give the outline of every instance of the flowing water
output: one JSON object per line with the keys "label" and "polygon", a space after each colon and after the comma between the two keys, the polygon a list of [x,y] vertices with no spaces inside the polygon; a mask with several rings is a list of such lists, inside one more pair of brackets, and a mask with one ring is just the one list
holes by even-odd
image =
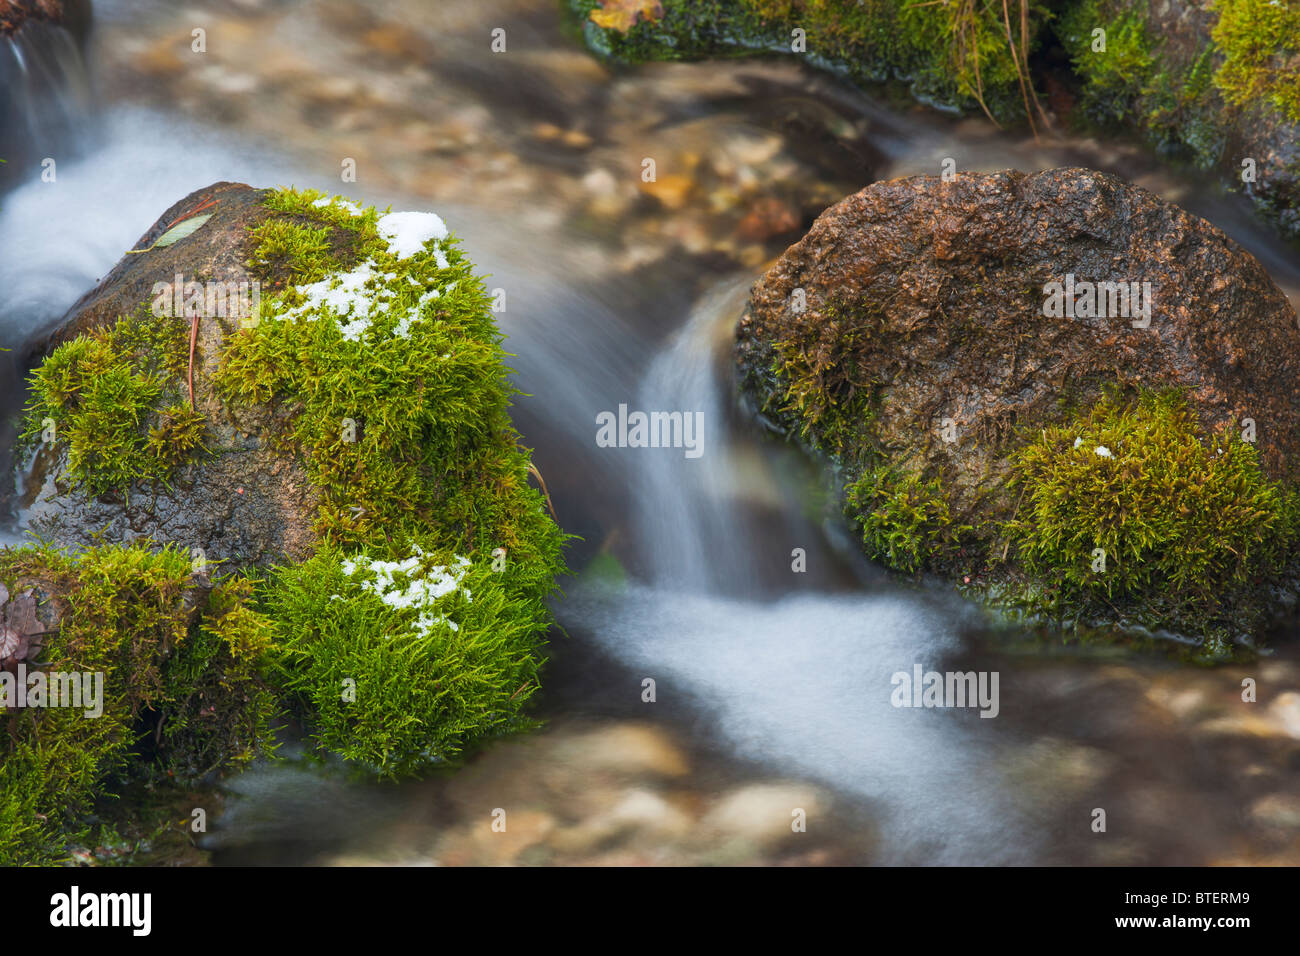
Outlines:
{"label": "flowing water", "polygon": [[[1300,273],[1295,254],[1254,223],[1242,204],[1164,170],[1123,144],[1016,140],[982,123],[894,109],[789,62],[664,65],[610,72],[593,64],[562,31],[551,3],[248,3],[180,14],[161,4],[98,4],[99,111],[80,113],[82,128],[55,185],[12,171],[0,203],[0,341],[13,348],[59,317],[176,198],[218,179],[337,188],[339,157],[354,157],[363,176],[342,190],[371,202],[440,211],[510,303],[500,318],[522,396],[515,411],[566,529],[581,535],[570,556],[578,575],[554,604],[567,635],[555,637],[540,733],[492,746],[456,773],[389,788],[294,760],[256,769],[225,785],[225,814],[205,845],[218,862],[506,862],[1191,863],[1300,860],[1300,673],[1293,635],[1257,664],[1206,671],[1113,649],[1092,651],[999,628],[943,587],[904,588],[860,557],[809,464],[753,427],[736,404],[728,347],[750,283],[799,229],[753,230],[740,217],[762,197],[776,197],[800,219],[875,178],[934,171],[951,155],[964,170],[1085,164],[1121,173],[1209,218],[1253,251],[1296,302]],[[891,707],[891,674],[925,668],[999,673],[1001,712]],[[597,448],[596,417],[619,408],[686,413],[701,423],[699,457],[680,449]],[[477,836],[496,806],[516,807],[509,853]],[[211,60],[185,61],[191,19],[209,26]],[[664,188],[649,197],[635,184],[641,156],[658,157]],[[512,53],[494,60],[485,50],[486,23],[508,24]],[[1260,681],[1260,704],[1240,703],[1242,677]],[[809,811],[808,834],[789,834],[793,807]],[[282,52],[288,36],[312,49],[308,58]],[[1108,811],[1108,833],[1090,831],[1096,807]],[[19,392],[12,362],[1,395]]]}

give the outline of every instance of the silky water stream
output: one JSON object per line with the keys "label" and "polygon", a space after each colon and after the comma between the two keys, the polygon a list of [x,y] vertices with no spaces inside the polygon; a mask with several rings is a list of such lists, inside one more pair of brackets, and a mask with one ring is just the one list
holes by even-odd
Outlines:
{"label": "silky water stream", "polygon": [[[373,203],[438,210],[511,305],[500,317],[520,390],[515,419],[547,480],[562,525],[581,536],[555,610],[565,633],[554,635],[539,732],[491,744],[456,770],[384,787],[296,758],[257,767],[211,791],[223,808],[201,845],[219,863],[1187,863],[1300,861],[1300,658],[1292,635],[1256,664],[1203,670],[1119,649],[1082,649],[990,627],[981,612],[941,586],[905,587],[862,559],[808,463],[755,428],[737,405],[729,353],[732,330],[762,264],[798,234],[728,247],[712,233],[728,189],[771,174],[781,194],[815,208],[874,179],[936,170],[951,155],[966,169],[1092,165],[1130,177],[1216,222],[1254,252],[1295,300],[1300,278],[1294,252],[1253,223],[1241,204],[1160,169],[1132,148],[1086,141],[1021,142],[980,123],[892,110],[835,81],[784,62],[675,65],[602,72],[559,29],[553,5],[500,0],[486,6],[510,24],[517,57],[488,72],[452,41],[476,29],[483,4],[376,3],[413,35],[443,38],[418,101],[402,91],[412,69],[364,55],[343,4],[224,11],[215,22],[247,38],[247,50],[175,79],[185,94],[164,102],[148,89],[149,54],[182,20],[164,5],[99,4],[100,104],[54,184],[16,176],[0,204],[0,331],[13,348],[61,315],[177,197],[218,179],[337,188],[337,154],[383,172],[343,190]],[[652,149],[705,164],[717,180],[715,195],[682,205],[669,193],[624,202],[608,178]],[[982,709],[894,707],[892,675],[921,669],[998,675],[996,702]],[[690,448],[600,447],[597,420],[626,411],[678,413],[693,425]],[[335,72],[294,87],[252,40],[285,28],[311,36]],[[366,122],[388,123],[381,134],[321,122],[323,83],[344,78],[385,94]],[[433,127],[462,147],[410,160],[411,117],[447,113],[460,125]],[[1244,675],[1268,690],[1252,711],[1239,701]],[[569,152],[534,121],[581,133]],[[10,407],[21,390],[14,364],[0,362]],[[493,809],[509,811],[508,835],[490,832]],[[1107,810],[1108,832],[1091,832],[1092,810]],[[21,515],[3,533],[20,538]]]}

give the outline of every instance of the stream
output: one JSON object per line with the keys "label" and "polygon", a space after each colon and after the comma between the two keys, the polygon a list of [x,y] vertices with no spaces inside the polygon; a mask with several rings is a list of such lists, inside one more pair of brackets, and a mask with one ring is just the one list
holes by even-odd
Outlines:
{"label": "stream", "polygon": [[[546,0],[203,3],[193,6],[100,1],[83,83],[50,108],[58,183],[6,168],[0,181],[0,346],[0,403],[22,401],[15,354],[97,281],[171,203],[216,180],[319,187],[384,206],[438,211],[508,305],[499,317],[520,395],[513,414],[573,542],[538,713],[543,730],[489,745],[456,770],[382,787],[298,758],[257,766],[213,792],[222,809],[201,845],[213,864],[1171,864],[1300,863],[1300,644],[1288,633],[1255,663],[1204,669],[1121,648],[1084,646],[992,624],[983,612],[940,585],[906,586],[863,559],[809,463],[759,430],[736,405],[730,339],[752,281],[828,204],[876,179],[936,171],[948,156],[964,171],[1086,165],[1123,175],[1209,219],[1256,255],[1295,304],[1300,304],[1300,261],[1234,197],[1163,167],[1134,145],[1067,138],[1035,142],[971,120],[893,104],[785,59],[606,68],[589,58]],[[971,709],[893,707],[891,675],[924,670],[997,672],[1001,691],[996,720]],[[621,406],[693,415],[702,451],[597,447],[596,416]],[[503,806],[512,815],[509,840],[483,838],[490,813]],[[0,544],[22,540],[22,514],[0,521]],[[488,27],[508,29],[508,53],[489,53]],[[190,30],[205,27],[209,52],[191,61]],[[660,180],[648,189],[639,177],[643,157],[656,158]],[[358,183],[339,183],[340,162],[355,159]],[[1243,678],[1258,681],[1258,703],[1241,702]],[[793,810],[807,812],[807,833],[791,832]],[[1107,832],[1092,831],[1095,809],[1106,810]],[[83,118],[69,136],[67,111]]]}

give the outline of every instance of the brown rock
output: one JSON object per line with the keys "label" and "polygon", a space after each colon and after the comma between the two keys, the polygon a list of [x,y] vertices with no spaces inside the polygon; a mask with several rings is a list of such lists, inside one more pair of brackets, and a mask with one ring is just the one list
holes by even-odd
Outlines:
{"label": "brown rock", "polygon": [[[125,541],[143,537],[201,551],[206,560],[262,565],[286,559],[300,560],[310,554],[316,539],[311,523],[319,498],[298,460],[273,440],[278,431],[272,409],[230,407],[212,384],[226,336],[238,333],[239,317],[205,316],[199,319],[194,368],[195,403],[207,420],[206,447],[220,451],[183,468],[169,487],[151,485],[133,488],[126,500],[116,494],[94,496],[62,479],[67,445],[42,446],[25,478],[26,497],[20,502],[32,532],[61,545],[88,545],[99,539]],[[129,254],[37,345],[31,364],[78,334],[107,326],[123,315],[154,304],[156,283],[252,282],[248,267],[253,248],[247,231],[271,214],[261,204],[266,192],[235,183],[218,183],[189,195],[169,209],[134,245],[139,254]],[[212,217],[193,233],[168,246],[151,248],[161,235],[196,212]],[[180,315],[174,319],[189,328],[191,320]]]}
{"label": "brown rock", "polygon": [[[953,183],[925,176],[877,183],[829,208],[757,283],[739,328],[736,355],[743,388],[761,406],[779,386],[773,373],[782,343],[819,372],[841,407],[864,389],[875,389],[880,411],[874,430],[892,460],[942,476],[953,495],[954,517],[967,521],[981,510],[980,492],[999,490],[1007,472],[1006,441],[1013,427],[1055,420],[1063,397],[1088,405],[1106,385],[1184,387],[1207,427],[1255,418],[1262,461],[1271,476],[1295,476],[1300,435],[1300,332],[1294,310],[1258,262],[1217,228],[1138,187],[1095,171],[1072,168],[959,176]],[[1129,317],[1049,317],[1044,314],[1045,284],[1065,281],[1068,274],[1078,281],[1150,282],[1153,304],[1149,328],[1134,328]],[[954,418],[961,438],[955,445],[941,442],[938,429],[944,417]],[[792,433],[800,423],[788,412],[769,423]],[[807,308],[795,311],[795,289],[803,289]]]}
{"label": "brown rock", "polygon": [[63,15],[63,3],[59,0],[0,0],[0,36],[8,36],[14,34],[26,23],[30,21],[44,20],[56,23],[61,22]]}

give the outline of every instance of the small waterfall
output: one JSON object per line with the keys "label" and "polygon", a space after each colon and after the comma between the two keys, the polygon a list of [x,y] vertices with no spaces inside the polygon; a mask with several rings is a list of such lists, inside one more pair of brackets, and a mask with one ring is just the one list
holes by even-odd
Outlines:
{"label": "small waterfall", "polygon": [[642,508],[637,514],[639,540],[645,544],[649,574],[657,584],[692,591],[734,590],[739,583],[750,580],[753,545],[748,528],[730,497],[737,492],[741,470],[727,417],[732,402],[715,365],[719,342],[726,344],[736,316],[741,312],[751,279],[747,277],[722,284],[704,298],[687,323],[650,365],[638,394],[636,411],[680,413],[684,423],[699,422],[696,450],[651,448],[624,451],[641,459],[636,472],[637,500],[671,506]]}
{"label": "small waterfall", "polygon": [[[958,601],[910,594],[883,584],[844,592],[844,568],[775,466],[784,453],[737,426],[728,371],[731,335],[752,277],[722,281],[699,301],[680,330],[648,361],[636,396],[637,410],[700,413],[704,423],[702,455],[691,459],[675,447],[606,450],[634,464],[629,521],[645,556],[645,575],[620,589],[598,584],[573,589],[558,609],[563,621],[657,681],[659,692],[672,701],[688,701],[708,718],[733,754],[819,780],[874,807],[883,824],[880,860],[889,863],[1014,863],[1032,859],[1035,848],[1018,833],[1024,822],[999,772],[1013,737],[994,733],[993,723],[950,711],[897,709],[890,702],[891,674],[941,666],[964,649],[961,633],[970,611]],[[790,565],[792,546],[805,548],[809,571],[797,574]]]}
{"label": "small waterfall", "polygon": [[9,166],[0,182],[1,189],[27,178],[29,165],[46,157],[59,158],[62,152],[77,143],[78,133],[90,116],[92,92],[83,50],[90,26],[90,5],[88,0],[64,3],[64,20],[59,23],[33,18],[22,24],[12,36],[0,36],[0,156]]}

